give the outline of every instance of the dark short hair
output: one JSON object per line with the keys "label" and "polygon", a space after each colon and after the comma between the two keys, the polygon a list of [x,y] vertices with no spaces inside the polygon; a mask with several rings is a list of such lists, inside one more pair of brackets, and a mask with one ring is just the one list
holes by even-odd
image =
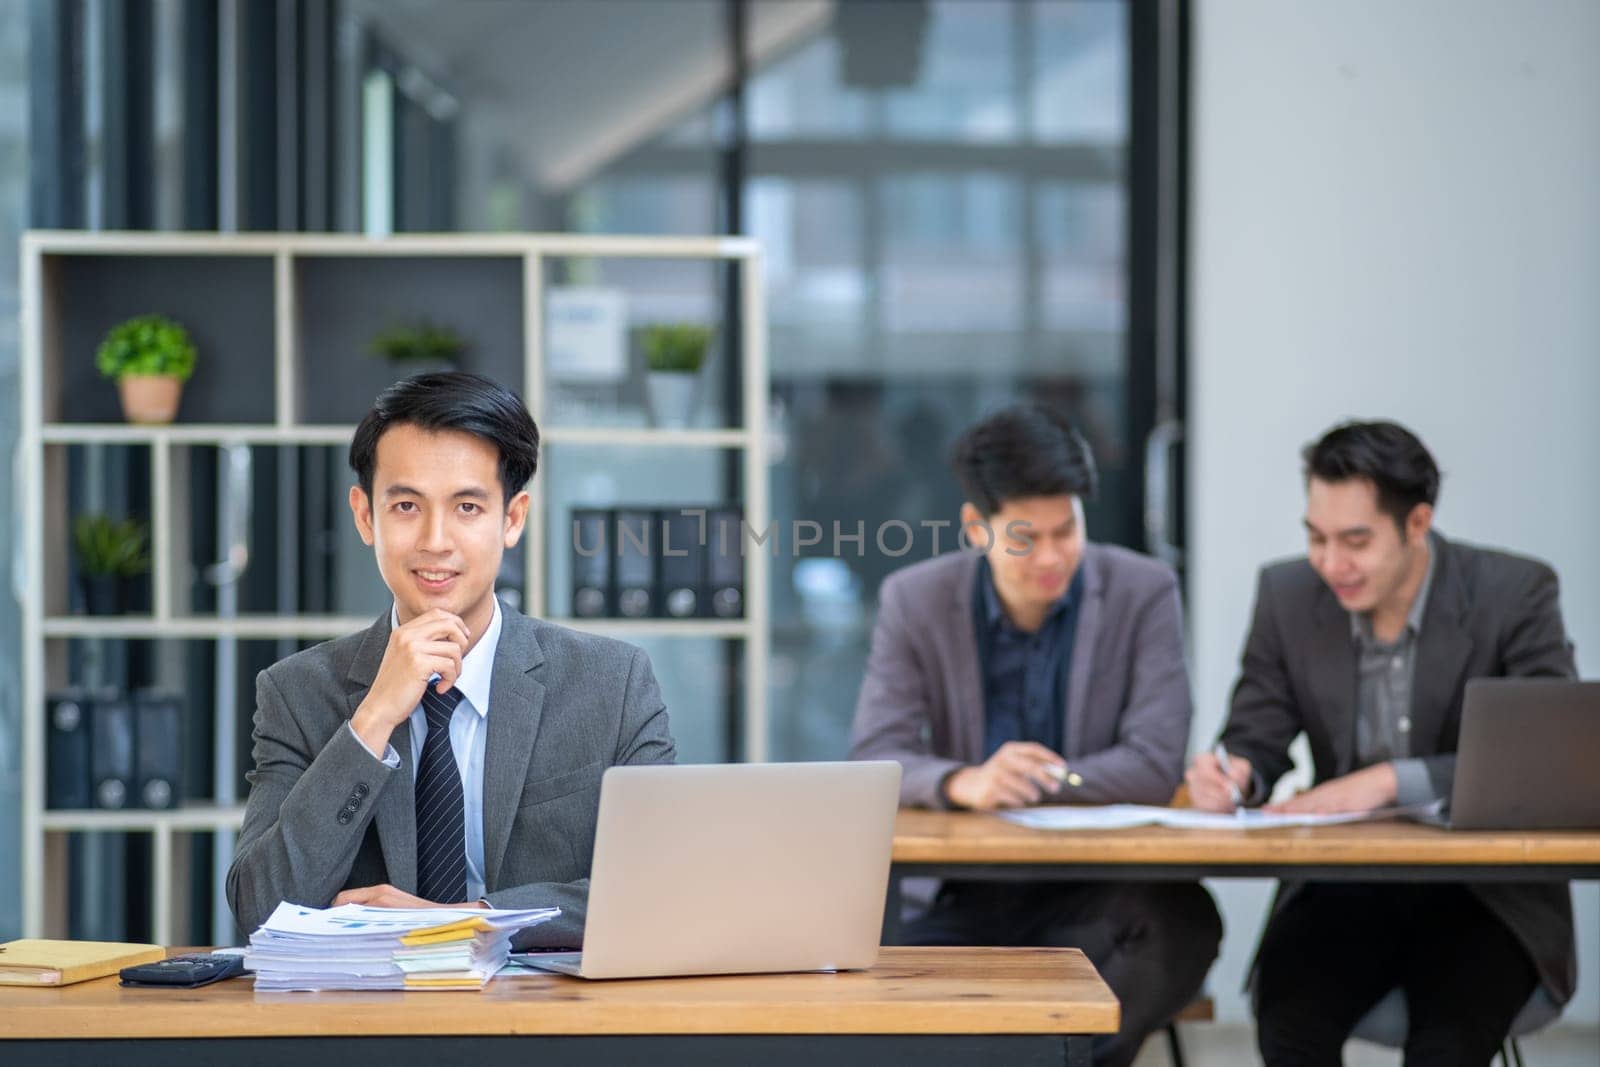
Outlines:
{"label": "dark short hair", "polygon": [[378,441],[385,432],[396,425],[412,425],[427,431],[452,431],[470,434],[498,448],[498,474],[506,504],[523,489],[537,471],[539,430],[524,404],[515,393],[490,378],[474,373],[456,371],[420,374],[400,380],[381,392],[355,432],[348,460],[371,504]]}
{"label": "dark short hair", "polygon": [[1376,489],[1379,509],[1392,517],[1403,533],[1406,520],[1417,505],[1436,503],[1441,477],[1436,461],[1418,437],[1404,427],[1391,421],[1349,421],[1336,426],[1302,450],[1305,478],[1335,483],[1358,479],[1370,481]]}
{"label": "dark short hair", "polygon": [[1088,443],[1064,415],[1036,404],[1020,404],[997,411],[965,431],[954,446],[950,463],[966,499],[987,518],[1012,500],[1044,496],[1073,495],[1086,499],[1096,493],[1099,479]]}

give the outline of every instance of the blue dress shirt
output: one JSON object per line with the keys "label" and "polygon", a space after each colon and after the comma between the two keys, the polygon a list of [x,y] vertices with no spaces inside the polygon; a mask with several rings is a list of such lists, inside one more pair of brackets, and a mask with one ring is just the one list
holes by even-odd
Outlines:
{"label": "blue dress shirt", "polygon": [[1016,627],[1005,613],[994,584],[987,558],[979,561],[974,619],[985,699],[985,759],[1009,741],[1034,741],[1062,755],[1065,701],[1083,584],[1081,565],[1075,573],[1065,593],[1053,603],[1038,631],[1030,634]]}

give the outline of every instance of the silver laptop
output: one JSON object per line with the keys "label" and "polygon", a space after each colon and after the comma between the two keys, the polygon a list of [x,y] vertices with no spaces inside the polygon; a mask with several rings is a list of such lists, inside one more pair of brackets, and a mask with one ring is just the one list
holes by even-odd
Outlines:
{"label": "silver laptop", "polygon": [[603,777],[582,953],[519,955],[533,966],[585,978],[607,978],[866,969],[876,961],[880,940],[901,771],[896,761],[612,767]]}
{"label": "silver laptop", "polygon": [[1577,682],[1559,679],[1476,679],[1466,683],[1454,783],[1449,808],[1441,824],[1457,830],[1523,830],[1600,828],[1600,777],[1595,770],[1595,755],[1600,752],[1600,682]]}

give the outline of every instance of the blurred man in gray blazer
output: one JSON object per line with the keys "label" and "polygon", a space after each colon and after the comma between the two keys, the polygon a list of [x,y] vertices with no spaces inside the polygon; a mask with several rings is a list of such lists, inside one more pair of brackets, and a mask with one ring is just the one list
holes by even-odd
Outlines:
{"label": "blurred man in gray blazer", "polygon": [[[1352,422],[1334,428],[1305,450],[1307,556],[1264,567],[1229,718],[1222,735],[1228,766],[1210,752],[1197,756],[1187,774],[1195,806],[1221,811],[1265,801],[1292,763],[1287,749],[1298,734],[1306,733],[1314,765],[1315,787],[1275,807],[1300,812],[1358,812],[1449,797],[1452,788],[1464,686],[1474,677],[1575,677],[1574,655],[1562,624],[1556,575],[1543,563],[1446,539],[1431,528],[1441,474],[1423,442],[1393,422]],[[1536,987],[1543,984],[1556,1005],[1571,998],[1577,976],[1570,891],[1566,883],[1418,884],[1285,883],[1263,934],[1255,969],[1259,1046],[1266,1064],[1338,1064],[1343,1044],[1364,1014],[1397,986],[1405,993],[1409,1028],[1404,1055],[1407,1066],[1488,1064]]]}
{"label": "blurred man in gray blazer", "polygon": [[[953,467],[967,500],[962,509],[963,538],[982,551],[952,553],[913,565],[886,579],[853,729],[852,757],[902,762],[902,805],[990,811],[1039,803],[1167,803],[1181,782],[1192,708],[1184,657],[1179,589],[1173,571],[1150,558],[1087,540],[1081,501],[1095,492],[1097,477],[1089,447],[1065,419],[1041,407],[1019,406],[999,412],[968,430],[955,447]],[[1122,1002],[1122,1031],[1095,1044],[1096,1063],[1127,1064],[1150,1032],[1163,1025],[1195,995],[1217,953],[1222,924],[1209,894],[1199,884],[1018,883],[945,882],[928,913],[907,927],[907,943],[1081,947]]]}
{"label": "blurred man in gray blazer", "polygon": [[664,706],[646,654],[631,646],[525,617],[498,601],[493,590],[504,550],[516,546],[528,517],[528,484],[538,465],[538,430],[523,404],[511,391],[480,375],[450,373],[418,375],[386,389],[356,431],[349,457],[359,483],[348,494],[356,525],[395,603],[370,629],[291,656],[258,675],[250,796],[226,891],[237,922],[248,933],[283,900],[318,907],[352,902],[384,906],[561,907],[560,918],[521,934],[516,947],[581,947],[601,775],[608,765],[671,762],[675,753]]}

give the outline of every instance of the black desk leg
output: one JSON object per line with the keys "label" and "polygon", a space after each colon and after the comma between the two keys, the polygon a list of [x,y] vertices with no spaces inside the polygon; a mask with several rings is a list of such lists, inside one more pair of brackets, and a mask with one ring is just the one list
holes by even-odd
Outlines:
{"label": "black desk leg", "polygon": [[1078,1035],[1066,1037],[1066,1067],[1092,1067],[1092,1053],[1093,1037]]}

